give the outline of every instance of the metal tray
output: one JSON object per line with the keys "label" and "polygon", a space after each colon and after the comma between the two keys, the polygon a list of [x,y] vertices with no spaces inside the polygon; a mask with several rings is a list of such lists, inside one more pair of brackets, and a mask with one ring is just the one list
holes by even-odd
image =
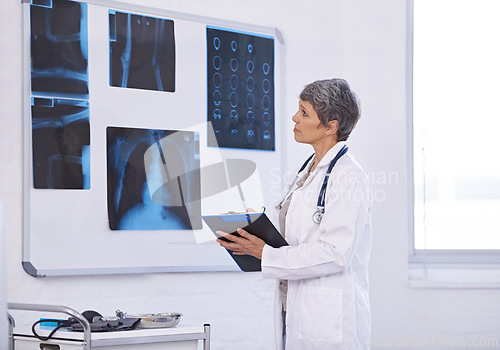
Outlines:
{"label": "metal tray", "polygon": [[179,322],[182,314],[178,313],[159,313],[155,314],[147,314],[125,315],[125,318],[140,318],[141,320],[137,328],[165,328],[172,327],[176,326]]}

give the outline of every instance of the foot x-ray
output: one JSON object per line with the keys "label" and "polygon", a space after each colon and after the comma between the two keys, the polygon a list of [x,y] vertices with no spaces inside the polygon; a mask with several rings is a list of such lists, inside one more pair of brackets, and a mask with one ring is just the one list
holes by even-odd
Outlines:
{"label": "foot x-ray", "polygon": [[34,95],[65,97],[84,99],[88,99],[88,48],[87,17],[87,4],[64,0],[33,0],[30,8],[31,16],[31,88]]}
{"label": "foot x-ray", "polygon": [[34,188],[41,189],[90,189],[90,139],[89,106],[88,101],[45,98],[34,98],[32,100],[32,143]]}
{"label": "foot x-ray", "polygon": [[107,160],[108,206],[109,227],[113,230],[182,230],[201,229],[200,176],[199,133],[184,131],[175,131],[112,127],[107,127]]}
{"label": "foot x-ray", "polygon": [[175,88],[175,51],[174,22],[171,20],[109,10],[110,70],[110,86],[174,92]]}
{"label": "foot x-ray", "polygon": [[212,123],[215,137],[209,137],[207,146],[269,150],[275,150],[274,54],[274,38],[210,27],[207,27],[207,103],[208,122]]}

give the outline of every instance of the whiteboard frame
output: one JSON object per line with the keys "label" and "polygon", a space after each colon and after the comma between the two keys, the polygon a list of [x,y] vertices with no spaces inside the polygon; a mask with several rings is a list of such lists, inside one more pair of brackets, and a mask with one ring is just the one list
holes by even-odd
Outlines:
{"label": "whiteboard frame", "polygon": [[[45,268],[41,266],[34,266],[31,260],[31,251],[32,247],[30,233],[30,193],[32,189],[31,177],[32,165],[31,157],[32,139],[31,110],[31,72],[30,65],[31,61],[30,4],[30,0],[21,0],[23,8],[22,12],[23,62],[23,181],[23,226],[22,265],[25,272],[34,277],[61,276],[94,275],[129,274],[179,272],[234,271],[240,271],[230,266],[158,266],[136,267],[132,266],[92,268],[85,267],[77,268]],[[111,0],[78,0],[78,2],[90,5],[101,6],[125,11],[149,14],[174,19],[202,23],[206,25],[217,26],[238,31],[243,31],[264,33],[271,36],[275,39],[275,76],[274,80],[275,88],[275,136],[276,148],[274,152],[280,151],[280,182],[284,183],[286,171],[286,138],[276,132],[284,130],[285,120],[279,117],[284,112],[284,82],[285,52],[283,36],[277,28],[251,24],[179,12],[158,8]]]}

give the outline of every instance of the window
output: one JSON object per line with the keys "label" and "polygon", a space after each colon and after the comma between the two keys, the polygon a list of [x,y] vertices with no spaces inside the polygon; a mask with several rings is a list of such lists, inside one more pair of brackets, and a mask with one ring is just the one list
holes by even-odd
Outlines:
{"label": "window", "polygon": [[413,0],[413,125],[414,197],[414,231],[412,252],[416,262],[423,252],[428,260],[433,254],[440,261],[449,262],[453,260],[483,262],[500,261],[500,102],[500,0]]}

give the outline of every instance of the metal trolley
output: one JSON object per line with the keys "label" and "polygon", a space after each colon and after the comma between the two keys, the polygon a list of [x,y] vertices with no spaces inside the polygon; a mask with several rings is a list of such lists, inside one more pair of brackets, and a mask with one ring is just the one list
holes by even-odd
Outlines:
{"label": "metal trolley", "polygon": [[[64,335],[45,342],[46,347],[32,347],[35,349],[74,349],[79,348],[83,350],[89,350],[99,348],[106,350],[106,346],[110,349],[115,349],[119,346],[124,349],[136,349],[140,346],[145,348],[148,343],[151,349],[161,349],[166,348],[173,349],[173,347],[167,347],[167,343],[177,342],[180,344],[187,341],[196,342],[196,348],[199,340],[203,342],[203,350],[210,350],[210,325],[206,323],[203,327],[167,328],[162,331],[149,329],[119,332],[109,332],[103,337],[103,333],[93,334],[91,332],[90,324],[83,315],[72,309],[64,306],[21,303],[8,303],[8,310],[15,310],[38,311],[66,314],[78,320],[83,325],[83,333],[71,332],[63,332]],[[14,329],[15,325],[15,320],[9,313],[9,350],[22,350],[17,344],[23,341],[41,342],[32,335],[26,333],[19,333]],[[72,346],[57,345],[64,343]]]}

